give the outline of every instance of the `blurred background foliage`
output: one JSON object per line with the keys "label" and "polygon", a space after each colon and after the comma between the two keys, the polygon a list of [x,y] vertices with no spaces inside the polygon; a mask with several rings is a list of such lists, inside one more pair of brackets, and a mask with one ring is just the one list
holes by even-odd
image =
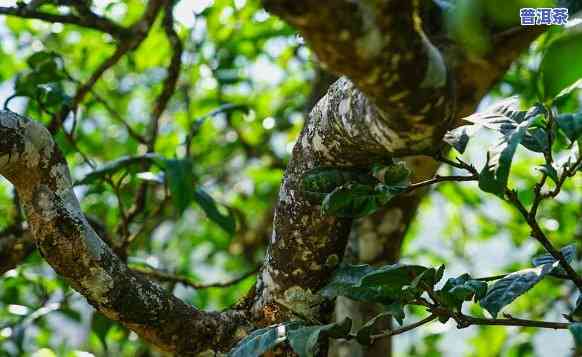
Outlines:
{"label": "blurred background foliage", "polygon": [[[154,150],[162,164],[123,166],[75,188],[86,214],[106,227],[108,235],[119,246],[129,241],[128,261],[131,266],[148,271],[154,269],[184,277],[193,285],[232,281],[254,270],[261,263],[271,231],[272,213],[284,167],[304,121],[319,70],[301,38],[283,22],[265,12],[257,0],[179,1],[175,7],[175,28],[184,45],[181,70],[176,90],[159,122],[159,133]],[[144,356],[157,355],[134,334],[96,314],[35,252],[22,265],[5,273],[0,280],[0,356]],[[69,163],[74,180],[83,180],[90,173],[119,158],[142,156],[149,150],[141,138],[149,136],[150,115],[162,88],[175,47],[169,44],[160,17],[141,46],[128,54],[102,76],[56,138]],[[403,261],[431,265],[446,263],[448,277],[469,271],[473,276],[495,275],[529,266],[530,257],[543,252],[528,236],[529,230],[516,212],[492,195],[481,193],[475,185],[444,183],[427,195],[405,242]],[[49,125],[54,114],[71,101],[79,82],[84,82],[116,49],[112,36],[79,27],[4,16],[0,18],[0,100],[11,109]],[[396,356],[526,356],[565,355],[571,343],[568,332],[542,331],[529,328],[482,327],[458,330],[452,323],[427,326],[395,339]],[[518,2],[485,2],[458,0],[459,12],[449,21],[452,31],[478,56],[487,51],[492,26],[507,26],[518,20]],[[558,247],[582,238],[582,180],[579,174],[565,186],[559,197],[543,206],[538,216]],[[484,100],[484,105],[501,98],[519,94],[526,105],[536,102],[535,80],[541,52],[548,40],[564,29],[552,27],[511,68],[502,80]],[[512,304],[508,312],[538,318],[557,319],[577,297],[556,281],[547,280]],[[223,309],[239,301],[255,282],[251,275],[230,286],[197,289],[179,282],[162,282],[178,296],[201,309]],[[517,188],[522,199],[531,198],[533,185],[539,174],[535,168],[542,158],[520,147],[512,170],[511,185]],[[138,20],[144,8],[143,0],[105,1],[93,1],[93,10],[126,26]],[[167,193],[173,190],[171,181],[188,170],[191,164],[192,179],[205,197],[176,203]],[[20,222],[10,183],[0,181],[0,230]],[[143,212],[127,224],[133,203],[145,183],[149,192]],[[580,110],[581,92],[575,91],[558,103],[562,111],[573,112]],[[468,149],[472,162],[484,162],[479,146],[491,145],[485,137]],[[25,84],[34,81],[51,84],[28,89]],[[42,10],[58,13],[61,9],[48,3]],[[164,170],[168,185],[156,184]],[[50,78],[37,78],[38,66],[47,66],[40,71]],[[15,6],[14,1],[2,1],[1,5]]]}

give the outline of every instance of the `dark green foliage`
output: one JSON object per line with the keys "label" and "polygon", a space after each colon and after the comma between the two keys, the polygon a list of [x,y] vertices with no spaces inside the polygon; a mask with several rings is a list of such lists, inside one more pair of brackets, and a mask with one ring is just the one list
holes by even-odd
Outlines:
{"label": "dark green foliage", "polygon": [[341,322],[324,325],[310,326],[305,326],[290,330],[288,334],[289,343],[295,352],[301,357],[314,357],[317,353],[318,342],[323,338],[342,338],[347,336],[351,329],[352,322],[348,317]]}
{"label": "dark green foliage", "polygon": [[223,230],[232,235],[235,231],[236,227],[236,221],[233,213],[229,208],[226,213],[222,213],[219,209],[217,204],[213,198],[205,191],[197,186],[193,192],[193,199],[200,207],[206,214],[208,218],[220,226]]}
{"label": "dark green foliage", "polygon": [[286,340],[288,332],[298,327],[300,323],[294,322],[271,326],[253,331],[236,345],[228,354],[229,357],[242,357],[259,356],[268,351],[269,351],[278,344]]}
{"label": "dark green foliage", "polygon": [[383,207],[396,195],[405,191],[408,185],[410,171],[403,162],[390,165],[374,165],[371,174],[362,170],[346,168],[334,168],[324,167],[312,169],[306,172],[302,180],[302,192],[312,202],[317,204],[321,203],[322,214],[350,218],[362,217],[374,213]]}
{"label": "dark green foliage", "polygon": [[529,290],[544,278],[558,263],[554,264],[546,264],[540,267],[522,270],[512,273],[497,281],[491,286],[486,296],[480,300],[480,305],[490,313],[495,318],[499,311]]}
{"label": "dark green foliage", "polygon": [[364,170],[360,169],[348,168],[322,167],[317,167],[306,172],[303,177],[302,182],[302,186],[303,194],[309,199],[318,204],[322,202],[326,196],[337,188],[346,184],[355,183],[363,185],[374,185],[377,181]]}
{"label": "dark green foliage", "polygon": [[441,303],[450,308],[460,312],[463,302],[473,300],[478,301],[486,295],[487,291],[487,283],[485,282],[472,279],[470,275],[465,273],[456,278],[449,278],[446,282],[442,289],[435,292]]}

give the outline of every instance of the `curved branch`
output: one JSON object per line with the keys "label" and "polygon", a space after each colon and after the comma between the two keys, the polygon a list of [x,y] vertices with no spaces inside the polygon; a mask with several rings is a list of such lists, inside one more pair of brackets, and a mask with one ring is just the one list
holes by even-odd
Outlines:
{"label": "curved branch", "polygon": [[93,12],[84,13],[83,16],[78,16],[71,14],[66,14],[64,15],[47,13],[23,6],[21,7],[0,7],[0,14],[30,19],[36,19],[54,23],[70,24],[95,30],[110,34],[113,37],[119,40],[129,37],[131,33],[130,30],[118,24],[111,20],[93,13]]}
{"label": "curved branch", "polygon": [[0,111],[0,174],[8,179],[15,187],[23,204],[34,240],[42,255],[59,274],[69,281],[73,288],[86,297],[90,304],[107,317],[121,323],[161,349],[181,355],[192,355],[210,348],[217,350],[227,349],[235,340],[239,328],[246,326],[246,313],[234,310],[221,313],[199,311],[170,294],[157,285],[130,270],[97,235],[81,211],[79,203],[73,191],[69,171],[65,160],[47,130],[40,124],[10,112]]}

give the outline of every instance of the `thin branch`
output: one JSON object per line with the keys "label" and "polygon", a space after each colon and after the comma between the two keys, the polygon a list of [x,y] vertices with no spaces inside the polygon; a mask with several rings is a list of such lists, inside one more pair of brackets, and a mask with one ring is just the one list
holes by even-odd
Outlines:
{"label": "thin branch", "polygon": [[169,65],[167,69],[167,77],[163,85],[162,91],[158,97],[151,116],[151,131],[148,146],[148,151],[153,151],[157,137],[159,128],[159,121],[162,114],[165,110],[172,96],[174,95],[178,81],[182,64],[182,56],[184,47],[180,38],[174,28],[173,7],[174,1],[171,4],[166,6],[165,15],[163,21],[163,27],[169,42],[173,51],[172,57]]}
{"label": "thin branch", "polygon": [[59,14],[53,14],[39,11],[25,7],[0,7],[0,14],[5,15],[29,19],[36,19],[54,23],[70,24],[92,29],[106,33],[118,40],[124,39],[130,37],[131,31],[109,19],[98,15],[92,12],[85,13],[81,16],[77,16],[72,14],[67,14],[63,15]]}
{"label": "thin branch", "polygon": [[58,130],[70,112],[74,112],[78,106],[105,72],[118,63],[121,58],[127,53],[136,49],[143,41],[146,37],[154,22],[160,9],[168,0],[150,0],[146,9],[140,20],[131,26],[131,36],[125,41],[120,43],[113,54],[103,62],[84,84],[78,88],[72,100],[72,104],[64,108],[58,113],[54,115],[48,126],[49,131],[53,134]]}
{"label": "thin branch", "polygon": [[460,328],[467,327],[473,325],[507,326],[535,327],[538,328],[563,329],[568,329],[570,323],[552,322],[532,320],[522,319],[515,318],[511,317],[504,319],[496,319],[478,318],[465,315],[461,315],[457,321]]}
{"label": "thin branch", "polygon": [[432,314],[427,317],[415,323],[393,330],[387,330],[381,333],[374,335],[370,336],[371,339],[374,340],[382,338],[389,337],[401,334],[409,331],[431,322],[438,318],[438,315]]}
{"label": "thin branch", "polygon": [[231,286],[236,284],[244,280],[249,277],[254,275],[258,272],[258,268],[248,272],[235,279],[225,282],[218,282],[214,283],[206,284],[197,283],[193,281],[188,277],[175,275],[168,273],[156,270],[146,269],[134,267],[131,270],[138,273],[152,278],[159,281],[179,283],[196,289],[218,288],[222,288]]}
{"label": "thin branch", "polygon": [[549,239],[542,230],[537,221],[527,210],[518,197],[516,191],[510,190],[506,190],[506,195],[511,203],[515,206],[526,221],[532,230],[532,235],[545,249],[549,253],[557,260],[564,269],[569,277],[576,285],[580,289],[582,289],[582,279],[576,272],[568,262],[562,253],[557,249],[553,245]]}
{"label": "thin branch", "polygon": [[406,192],[410,192],[416,189],[434,184],[442,182],[456,182],[471,181],[475,181],[479,179],[479,175],[463,176],[454,175],[452,176],[445,176],[435,175],[433,178],[423,181],[412,184],[408,186]]}

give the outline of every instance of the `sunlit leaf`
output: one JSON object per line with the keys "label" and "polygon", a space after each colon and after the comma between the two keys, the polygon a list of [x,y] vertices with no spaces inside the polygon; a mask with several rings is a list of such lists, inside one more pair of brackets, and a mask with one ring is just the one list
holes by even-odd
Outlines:
{"label": "sunlit leaf", "polygon": [[556,263],[552,264],[546,264],[540,267],[522,270],[512,273],[497,281],[491,286],[486,296],[480,300],[480,305],[490,313],[493,317],[497,316],[498,312],[517,298],[525,293],[545,277],[556,265]]}
{"label": "sunlit leaf", "polygon": [[582,54],[582,31],[571,31],[556,39],[549,44],[543,56],[540,66],[542,99],[547,100],[553,99],[560,94],[565,94],[561,91],[572,87],[576,82],[582,78],[582,67],[578,65]]}

